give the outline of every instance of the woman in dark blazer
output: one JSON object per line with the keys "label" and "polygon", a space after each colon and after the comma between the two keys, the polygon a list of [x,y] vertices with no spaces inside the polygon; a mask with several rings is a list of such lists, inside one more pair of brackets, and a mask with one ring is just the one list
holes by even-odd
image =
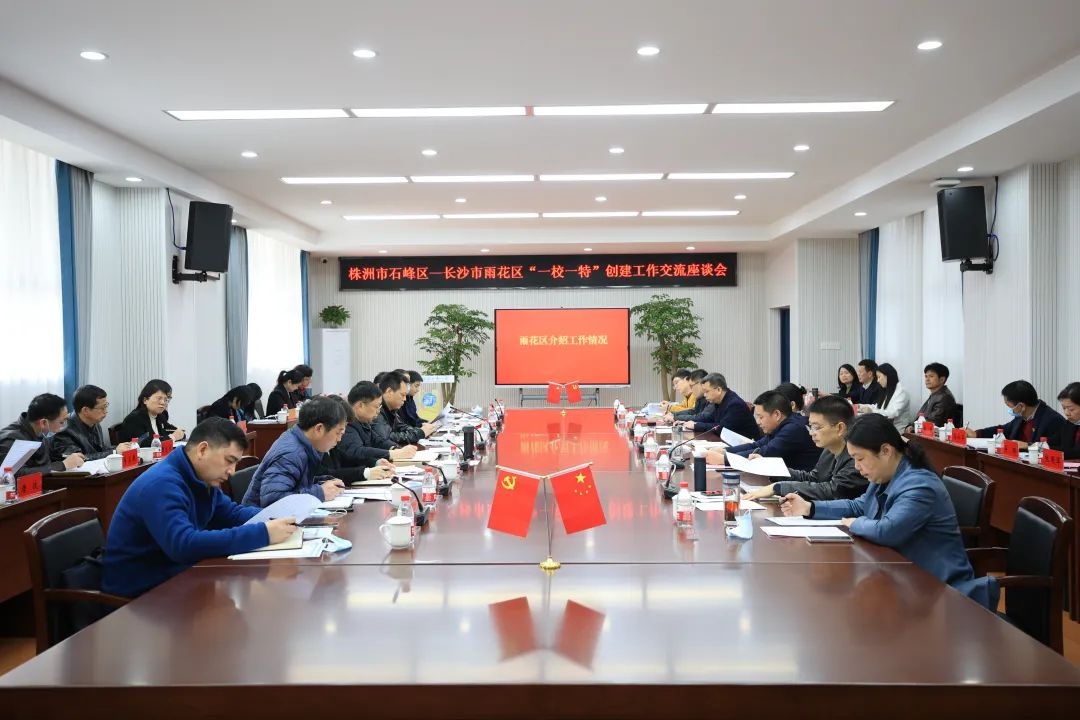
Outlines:
{"label": "woman in dark blazer", "polygon": [[284,370],[279,373],[276,386],[269,394],[266,405],[266,415],[274,415],[282,408],[291,409],[297,405],[293,394],[297,389],[303,379],[303,374],[294,368],[293,370]]}
{"label": "woman in dark blazer", "polygon": [[148,382],[139,394],[137,405],[123,420],[117,432],[119,442],[125,442],[135,437],[140,447],[150,447],[155,433],[162,439],[182,440],[185,436],[185,432],[169,422],[167,408],[172,396],[172,386],[164,380],[155,379]]}
{"label": "woman in dark blazer", "polygon": [[1080,459],[1080,382],[1071,382],[1061,391],[1057,397],[1067,422],[1062,429],[1059,442],[1060,448],[1063,452],[1065,459],[1070,460]]}
{"label": "woman in dark blazer", "polygon": [[837,395],[845,399],[851,400],[855,391],[859,386],[857,374],[855,368],[851,365],[845,363],[838,368],[837,380],[838,388]]}
{"label": "woman in dark blazer", "polygon": [[232,419],[238,422],[254,419],[246,414],[245,409],[251,402],[250,391],[246,385],[242,385],[233,388],[209,406],[208,416],[222,418],[227,420]]}
{"label": "woman in dark blazer", "polygon": [[264,418],[266,414],[262,402],[263,392],[260,386],[256,383],[248,383],[247,387],[250,399],[249,403],[244,409],[244,414],[247,419],[260,419]]}

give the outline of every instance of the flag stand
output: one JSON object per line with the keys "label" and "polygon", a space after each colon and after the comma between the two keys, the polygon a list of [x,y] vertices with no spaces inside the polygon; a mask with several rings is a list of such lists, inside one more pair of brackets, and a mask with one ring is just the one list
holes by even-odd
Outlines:
{"label": "flag stand", "polygon": [[551,475],[544,475],[541,481],[543,483],[545,504],[545,518],[547,526],[547,531],[548,553],[546,559],[539,563],[539,567],[550,576],[555,572],[561,568],[561,563],[553,558],[552,552],[553,530],[553,519],[549,501],[548,484]]}

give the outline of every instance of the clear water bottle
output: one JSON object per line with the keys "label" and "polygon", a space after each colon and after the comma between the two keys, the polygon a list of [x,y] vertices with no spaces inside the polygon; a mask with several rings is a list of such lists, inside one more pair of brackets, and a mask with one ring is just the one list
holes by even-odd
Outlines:
{"label": "clear water bottle", "polygon": [[437,475],[438,472],[434,467],[427,466],[422,481],[422,487],[421,496],[424,507],[430,509],[436,505],[438,484]]}
{"label": "clear water bottle", "polygon": [[0,503],[9,503],[17,500],[17,484],[12,467],[5,467],[0,478]]}
{"label": "clear water bottle", "polygon": [[680,489],[673,501],[673,512],[675,523],[677,527],[685,528],[692,527],[694,523],[694,508],[693,501],[690,495],[689,486],[687,480],[680,482]]}
{"label": "clear water bottle", "polygon": [[647,428],[644,424],[633,424],[633,440],[635,445],[639,450],[643,450],[643,444]]}
{"label": "clear water bottle", "polygon": [[943,428],[947,438],[951,437],[951,432],[955,429],[955,425],[953,419],[949,418]]}
{"label": "clear water bottle", "polygon": [[408,518],[412,524],[411,527],[411,537],[415,538],[416,531],[415,518],[415,514],[413,505],[414,499],[411,493],[407,492],[402,492],[397,512],[397,516]]}
{"label": "clear water bottle", "polygon": [[468,464],[461,449],[455,444],[451,444],[451,456],[458,466],[460,471],[463,472],[468,469]]}
{"label": "clear water bottle", "polygon": [[1031,443],[1028,448],[1028,461],[1032,464],[1039,464],[1041,460],[1043,450],[1048,447],[1047,437],[1044,437],[1039,440]]}
{"label": "clear water bottle", "polygon": [[672,466],[668,454],[667,450],[661,451],[656,463],[656,470],[657,480],[665,483],[669,480]]}
{"label": "clear water bottle", "polygon": [[643,446],[646,460],[655,460],[657,456],[659,446],[655,438],[655,433],[650,431],[647,435]]}
{"label": "clear water bottle", "polygon": [[992,454],[1000,454],[1002,451],[1006,437],[1003,432],[1003,428],[998,427],[993,437],[992,442]]}
{"label": "clear water bottle", "polygon": [[925,417],[925,413],[920,412],[917,418],[914,423],[914,431],[916,435],[921,435],[926,421]]}
{"label": "clear water bottle", "polygon": [[153,451],[153,459],[157,460],[161,459],[163,451],[162,444],[158,433],[154,433],[150,446]]}
{"label": "clear water bottle", "polygon": [[487,418],[487,421],[491,429],[491,434],[496,434],[498,429],[499,421],[494,405],[493,404],[489,406],[489,410]]}

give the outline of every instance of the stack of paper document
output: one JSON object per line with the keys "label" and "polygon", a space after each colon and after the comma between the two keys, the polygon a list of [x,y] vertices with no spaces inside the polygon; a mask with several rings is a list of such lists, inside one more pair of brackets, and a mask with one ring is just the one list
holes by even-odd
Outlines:
{"label": "stack of paper document", "polygon": [[272,550],[261,550],[228,556],[229,560],[272,560],[290,558],[312,558],[319,557],[327,546],[324,538],[303,541],[299,547],[294,549]]}
{"label": "stack of paper document", "polygon": [[390,487],[378,487],[368,488],[358,487],[356,488],[349,488],[344,491],[344,494],[355,499],[364,499],[390,501],[392,490]]}
{"label": "stack of paper document", "polygon": [[801,517],[769,517],[767,520],[779,526],[793,527],[834,526],[842,526],[842,521],[838,519],[813,519]]}
{"label": "stack of paper document", "polygon": [[810,538],[832,538],[843,539],[851,537],[835,526],[805,526],[787,527],[779,526],[775,527],[769,526],[761,526],[762,532],[771,537]]}
{"label": "stack of paper document", "polygon": [[350,510],[354,501],[354,497],[345,493],[343,493],[331,501],[322,502],[318,507],[324,510]]}
{"label": "stack of paper document", "polygon": [[733,469],[748,473],[770,477],[790,477],[790,473],[782,458],[776,457],[762,457],[749,459],[733,453],[726,453],[726,460]]}
{"label": "stack of paper document", "polygon": [[292,517],[299,521],[309,516],[319,506],[320,502],[316,496],[304,494],[296,494],[286,496],[262,510],[244,524],[250,524],[263,523],[269,520],[286,517]]}
{"label": "stack of paper document", "polygon": [[723,427],[720,434],[721,439],[730,446],[738,446],[753,443],[753,440],[740,434]]}
{"label": "stack of paper document", "polygon": [[42,443],[38,441],[30,441],[16,439],[13,443],[11,447],[0,465],[3,468],[11,468],[13,473],[17,473],[25,463],[38,449]]}

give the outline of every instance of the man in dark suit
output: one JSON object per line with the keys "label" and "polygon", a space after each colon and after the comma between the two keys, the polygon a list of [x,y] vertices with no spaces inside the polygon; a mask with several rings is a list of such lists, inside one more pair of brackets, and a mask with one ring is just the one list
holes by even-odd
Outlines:
{"label": "man in dark suit", "polygon": [[884,389],[877,381],[877,363],[872,359],[867,358],[860,361],[856,370],[859,383],[851,390],[851,400],[855,404],[880,405],[883,399]]}
{"label": "man in dark suit", "polygon": [[754,399],[754,416],[764,436],[755,442],[732,447],[726,450],[710,450],[707,456],[708,464],[724,464],[726,452],[746,456],[781,457],[788,467],[801,470],[813,470],[822,452],[814,443],[806,426],[793,419],[791,402],[786,396],[776,391],[767,391]]}
{"label": "man in dark suit", "polygon": [[706,431],[716,425],[749,438],[757,438],[760,434],[747,404],[739,395],[729,388],[723,375],[719,373],[711,373],[702,380],[703,395],[708,403],[705,411],[684,422],[684,428],[698,432]]}
{"label": "man in dark suit", "polygon": [[1062,431],[1066,424],[1065,419],[1039,399],[1036,390],[1030,382],[1023,380],[1018,380],[1009,383],[1002,388],[1002,398],[1010,416],[1009,422],[1004,425],[993,425],[977,430],[966,428],[968,437],[992,438],[1000,426],[1003,430],[1006,439],[1017,441],[1021,449],[1026,448],[1028,444],[1043,437],[1047,438],[1052,447],[1056,449],[1060,441]]}
{"label": "man in dark suit", "polygon": [[4,459],[17,440],[39,442],[40,446],[29,456],[23,466],[16,472],[17,476],[38,473],[45,475],[52,473],[76,468],[84,464],[85,460],[81,453],[72,453],[62,460],[52,461],[51,456],[53,436],[64,429],[69,416],[66,400],[56,395],[47,393],[36,396],[32,399],[26,412],[22,413],[18,419],[0,431],[0,460]]}
{"label": "man in dark suit", "polygon": [[[86,460],[97,460],[112,454],[114,450],[105,433],[102,424],[108,415],[109,403],[106,393],[102,388],[92,385],[84,385],[76,390],[72,403],[75,415],[69,418],[66,428],[57,433],[53,440],[51,451],[51,460],[60,461],[73,454],[82,454]],[[114,449],[116,453],[124,452],[132,447],[129,442],[123,442]]]}

